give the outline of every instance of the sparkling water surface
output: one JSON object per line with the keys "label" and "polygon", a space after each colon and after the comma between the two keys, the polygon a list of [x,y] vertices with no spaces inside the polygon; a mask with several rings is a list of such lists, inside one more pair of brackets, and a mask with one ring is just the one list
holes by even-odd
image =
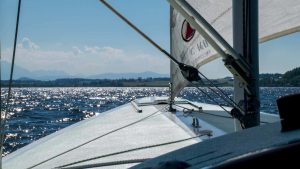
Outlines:
{"label": "sparkling water surface", "polygon": [[[38,139],[70,125],[126,103],[137,98],[140,98],[148,96],[167,96],[169,91],[168,88],[127,88],[122,88],[17,88],[13,89],[13,96],[8,107],[12,108],[7,117],[6,136],[4,148],[4,155],[16,150]],[[285,87],[267,88],[260,88],[261,107],[261,111],[274,114],[278,113],[276,103],[276,99],[282,96],[295,93],[300,93],[300,88]],[[180,97],[193,101],[209,103],[214,104],[214,102],[201,93],[195,88],[186,88],[180,93]],[[222,89],[229,97],[233,97],[233,88],[229,87],[223,87]],[[7,89],[2,89],[1,104],[4,110],[5,97],[7,96]],[[215,99],[223,105],[228,105],[220,99]],[[206,88],[202,88],[211,95],[214,95]]]}

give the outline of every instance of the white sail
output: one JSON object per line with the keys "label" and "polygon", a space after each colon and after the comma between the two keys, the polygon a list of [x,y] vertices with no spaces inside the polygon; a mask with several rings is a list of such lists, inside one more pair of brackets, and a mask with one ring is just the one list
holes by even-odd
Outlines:
{"label": "white sail", "polygon": [[[183,16],[175,10],[172,10],[171,15],[171,53],[178,61],[197,68],[217,58],[218,56],[216,52],[201,35],[196,32],[185,20]],[[300,0],[259,0],[259,37],[261,43],[272,39],[292,33],[300,30]],[[233,36],[232,29],[232,0],[187,0],[187,2],[197,10],[219,33],[228,43],[232,45],[232,40]],[[176,64],[171,63],[171,73],[172,93],[171,97],[173,98],[179,94],[179,93],[188,83],[182,75],[180,70]]]}

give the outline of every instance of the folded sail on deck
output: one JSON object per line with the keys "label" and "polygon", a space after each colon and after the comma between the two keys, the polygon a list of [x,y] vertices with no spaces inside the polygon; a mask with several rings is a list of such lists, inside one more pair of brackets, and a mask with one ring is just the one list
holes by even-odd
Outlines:
{"label": "folded sail on deck", "polygon": [[[219,56],[216,52],[204,38],[196,31],[190,25],[176,10],[172,10],[171,15],[171,53],[178,61],[197,68],[217,58]],[[269,40],[289,34],[300,30],[300,0],[259,0],[259,32],[260,42],[264,42]],[[232,39],[233,35],[232,28],[232,0],[187,0],[187,2],[197,10],[223,37],[229,44],[232,44]],[[177,65],[171,62],[171,69],[172,97],[173,98],[179,94],[179,93],[188,83],[182,75],[180,70]]]}

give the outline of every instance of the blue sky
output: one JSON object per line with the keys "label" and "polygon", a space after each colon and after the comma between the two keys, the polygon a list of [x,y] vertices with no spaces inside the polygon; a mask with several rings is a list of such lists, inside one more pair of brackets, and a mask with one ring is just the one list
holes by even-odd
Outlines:
{"label": "blue sky", "polygon": [[[148,43],[107,9],[97,0],[23,0],[22,7],[17,57],[17,64],[31,71],[42,70],[61,70],[73,75],[77,74],[88,75],[111,72],[135,72],[152,71],[167,74],[169,73],[169,62],[167,58]],[[166,49],[169,49],[169,4],[164,0],[111,0],[112,4],[124,14],[159,44]],[[291,69],[300,65],[300,34],[298,33],[275,40],[260,45],[260,68],[261,72],[281,73]],[[1,26],[0,31],[3,57],[7,60],[11,60],[11,50],[13,43],[13,37],[17,5],[17,0],[1,0],[0,7]],[[211,78],[226,76],[228,73],[219,59],[200,69]]]}

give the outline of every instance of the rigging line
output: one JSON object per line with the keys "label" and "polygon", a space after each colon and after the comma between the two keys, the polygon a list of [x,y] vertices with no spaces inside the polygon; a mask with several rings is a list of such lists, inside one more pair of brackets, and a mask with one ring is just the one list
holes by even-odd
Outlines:
{"label": "rigging line", "polygon": [[233,115],[229,112],[229,111],[224,108],[224,106],[220,105],[217,101],[204,91],[200,88],[197,86],[196,87],[197,89],[204,94],[211,100],[216,104],[218,105],[226,112],[231,116]]}
{"label": "rigging line", "polygon": [[205,95],[212,101],[216,104],[220,106],[223,110],[231,115],[231,113],[227,110],[218,102],[212,97],[210,95],[200,88],[201,87],[196,86],[196,90],[197,89]]}
{"label": "rigging line", "polygon": [[[231,105],[229,106],[235,107],[235,105],[229,101],[225,99],[227,99],[225,96],[227,95],[223,96],[224,94],[223,95],[219,93],[212,88],[208,86],[206,87],[211,90],[211,91],[222,99],[229,104]],[[193,83],[196,85],[198,84]]]}
{"label": "rigging line", "polygon": [[125,164],[140,163],[150,159],[151,158],[143,158],[141,159],[135,159],[127,160],[115,161],[99,163],[83,165],[71,167],[65,167],[61,169],[75,169],[92,168],[100,167],[113,166]]}
{"label": "rigging line", "polygon": [[163,143],[150,145],[146,146],[139,147],[117,152],[103,155],[86,159],[78,161],[71,163],[56,167],[57,168],[63,168],[68,166],[77,164],[85,162],[102,158],[112,156],[126,153],[134,151],[142,150],[156,147],[163,146],[167,145],[172,144],[178,143],[190,140],[203,136],[207,135],[205,134],[200,134],[195,136],[187,138],[174,141],[167,142]]}
{"label": "rigging line", "polygon": [[[170,59],[178,65],[183,65],[183,63],[181,63],[177,60],[169,53],[162,48],[150,38],[144,33],[139,29],[132,23],[120,13],[115,9],[108,3],[104,0],[98,0],[101,2],[114,13],[131,27],[143,37],[149,42],[153,45],[159,50],[163,53]],[[234,101],[229,98],[227,98],[231,101],[232,101],[235,106],[232,107],[235,107],[242,112],[244,112]],[[199,70],[197,71],[201,74],[207,79],[209,79],[204,76]],[[227,103],[229,101],[227,101],[223,98]],[[214,84],[211,81],[212,85]],[[225,97],[227,97],[226,94]],[[221,92],[223,93],[222,90]]]}
{"label": "rigging line", "polygon": [[[114,133],[118,131],[126,128],[133,125],[146,120],[150,118],[155,115],[161,111],[161,109],[158,109],[158,110],[151,114],[141,119],[126,125],[122,127],[118,128],[106,133],[99,136],[88,141],[81,144],[70,149],[53,156],[52,157],[45,160],[27,168],[27,169],[31,169],[40,165],[49,161],[62,155],[72,151],[81,147],[96,140],[104,137],[110,134]],[[168,106],[161,108],[163,109],[167,107]]]}
{"label": "rigging line", "polygon": [[125,17],[115,9],[108,3],[104,0],[98,0],[101,2],[114,13],[121,19],[137,32],[149,42],[153,45],[159,50],[172,60],[172,61],[178,65],[181,64],[178,60],[177,60],[170,54],[161,47],[156,43],[149,37],[143,32],[132,23]]}
{"label": "rigging line", "polygon": [[[219,117],[228,118],[233,119],[233,117],[231,116],[227,116],[215,114],[209,113],[203,111],[199,114],[206,114]],[[180,107],[184,109],[186,109],[190,111],[196,111],[193,109],[189,108],[182,106],[181,106],[177,104],[173,104],[176,106]]]}
{"label": "rigging line", "polygon": [[[201,112],[201,114],[205,114],[219,117],[227,118],[234,119],[232,116],[227,116],[216,114],[206,112],[202,111],[204,112]],[[177,104],[173,104],[176,106],[180,107],[184,109],[186,109],[190,111],[196,111],[193,109],[189,108],[182,106],[181,106]],[[270,122],[265,121],[261,121],[261,123],[265,124],[269,124]]]}
{"label": "rigging line", "polygon": [[183,106],[177,105],[179,104],[173,104],[176,106],[182,108],[183,116],[185,117],[189,116],[193,116],[191,114],[193,113],[191,112],[196,112],[196,110],[189,108],[187,108]]}
{"label": "rigging line", "polygon": [[[222,99],[229,104],[231,105],[229,106],[235,107],[235,105],[227,100],[226,101],[226,97],[224,97],[224,96],[220,94],[212,88],[208,86],[207,88],[211,90],[211,91]],[[198,84],[193,83],[196,85]],[[204,83],[203,82],[203,84],[204,84]]]}
{"label": "rigging line", "polygon": [[[222,109],[230,115],[232,116],[234,115],[230,114],[232,113],[227,110],[213,98],[208,94],[200,88],[197,86],[196,87],[196,88],[208,97],[214,102],[215,102],[215,104],[219,105]],[[241,126],[243,130],[245,128],[243,124],[241,122]],[[240,121],[241,121],[241,119],[237,119]]]}
{"label": "rigging line", "polygon": [[[231,112],[225,109],[224,106],[223,106],[220,104],[213,98],[208,94],[198,87],[196,87],[197,89],[203,93],[208,97],[214,102],[216,102],[214,103],[220,106],[218,107],[220,107],[231,116],[232,116],[232,118],[233,116]],[[240,124],[243,130],[244,128],[245,130],[245,125],[244,127],[243,123],[240,123]],[[234,117],[234,118],[239,119],[237,120],[241,121],[243,120],[237,117]]]}
{"label": "rigging line", "polygon": [[[183,106],[177,105],[179,104],[173,104],[176,106],[182,108],[183,116],[186,117],[192,114],[190,113],[192,112],[198,112],[197,110],[189,108],[187,108]],[[190,111],[192,111],[190,112],[185,112],[185,110]]]}
{"label": "rigging line", "polygon": [[[225,98],[232,102],[232,104],[236,105],[232,107],[236,107],[235,106],[242,110],[239,106],[239,105],[236,104],[231,98],[227,96],[225,92],[217,86],[206,76],[198,70],[198,73],[203,77],[214,87],[223,94]],[[244,112],[243,110],[242,112]]]}
{"label": "rigging line", "polygon": [[205,114],[218,117],[226,118],[231,119],[235,119],[231,116],[227,116],[215,114],[211,113],[203,112],[201,113]]}
{"label": "rigging line", "polygon": [[[6,105],[6,110],[4,112],[3,120],[1,116],[1,121],[0,126],[2,131],[1,132],[1,136],[0,140],[1,144],[1,150],[2,150],[5,133],[4,135],[4,126],[5,128],[7,114],[9,110],[9,102],[11,98],[11,94],[12,82],[14,69],[15,57],[17,44],[18,34],[19,22],[21,7],[21,0],[19,0],[18,3],[18,7],[16,23],[14,39],[14,43],[13,50],[12,60],[10,72],[10,76],[8,89],[8,93]],[[1,167],[2,169],[2,166]]]}
{"label": "rigging line", "polygon": [[[131,27],[149,42],[153,45],[159,50],[167,56],[174,62],[178,65],[182,65],[182,63],[181,63],[177,60],[169,53],[166,51],[156,43],[149,37],[138,28],[126,18],[120,13],[115,9],[108,3],[104,0],[98,0],[101,2],[114,13]],[[232,99],[228,98],[229,100],[233,102],[236,106],[232,106],[234,107],[237,107],[240,111],[244,112]],[[199,73],[206,79],[210,82],[211,81],[198,70]],[[224,92],[218,88],[223,94]],[[212,82],[210,83],[215,86]],[[230,8],[229,9],[230,11]]]}
{"label": "rigging line", "polygon": [[179,107],[185,109],[192,111],[196,111],[196,110],[182,106],[178,104],[174,104],[174,105]]}
{"label": "rigging line", "polygon": [[233,100],[227,96],[225,92],[213,83],[211,80],[198,70],[198,73],[203,77],[213,86],[225,96],[223,97],[225,97],[232,102],[232,104],[236,105],[234,106],[232,106],[238,108],[239,110],[245,114],[246,114],[244,110]]}

